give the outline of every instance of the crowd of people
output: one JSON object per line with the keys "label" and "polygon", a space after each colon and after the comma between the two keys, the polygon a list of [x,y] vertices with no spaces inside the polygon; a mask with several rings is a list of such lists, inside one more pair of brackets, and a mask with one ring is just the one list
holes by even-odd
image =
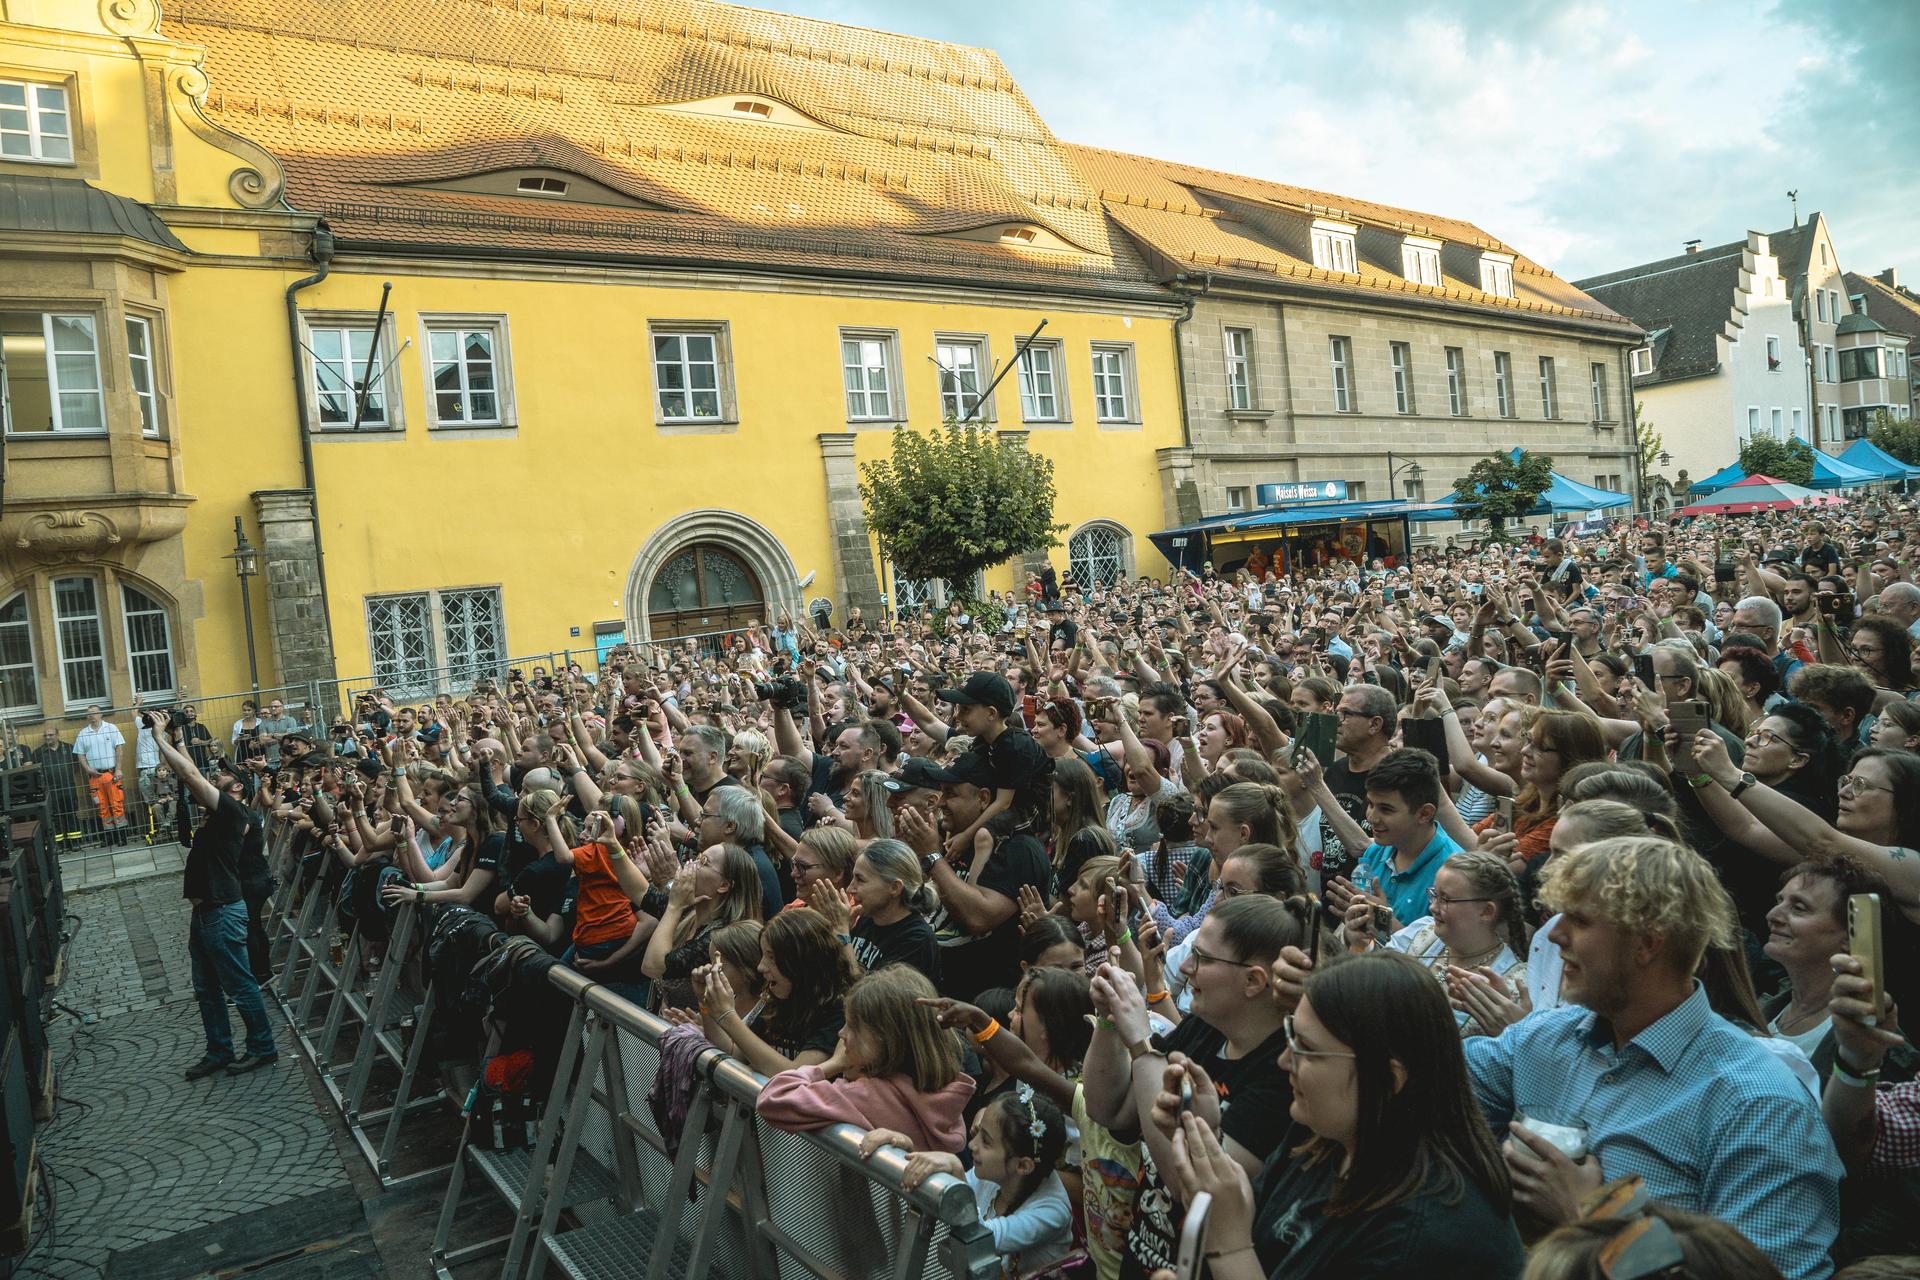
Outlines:
{"label": "crowd of people", "polygon": [[[1059,589],[1050,578],[981,606],[819,629],[784,618],[718,646],[620,646],[594,670],[531,668],[417,705],[368,694],[319,734],[291,733],[237,766],[163,745],[164,762],[218,820],[196,839],[196,980],[210,1024],[202,1074],[272,1058],[270,1035],[235,1057],[222,990],[254,1025],[246,935],[258,926],[260,821],[296,824],[307,876],[338,890],[363,929],[406,900],[528,956],[570,966],[765,1074],[760,1116],[792,1130],[849,1122],[908,1154],[908,1181],[964,1176],[1010,1276],[1146,1277],[1175,1266],[1189,1209],[1206,1193],[1205,1267],[1219,1280],[1316,1276],[1745,1277],[1911,1274],[1920,1204],[1920,1083],[1894,998],[1920,990],[1919,512],[1891,499],[1812,519],[1799,511],[1456,546],[1281,578],[1268,565]],[[558,1031],[534,1004],[502,1046],[544,1056]],[[473,1056],[470,1028],[443,1056]]]}

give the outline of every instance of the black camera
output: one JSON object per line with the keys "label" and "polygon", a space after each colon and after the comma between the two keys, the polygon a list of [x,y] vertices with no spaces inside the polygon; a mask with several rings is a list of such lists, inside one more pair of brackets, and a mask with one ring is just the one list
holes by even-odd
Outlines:
{"label": "black camera", "polygon": [[192,721],[184,709],[174,708],[169,711],[167,724],[169,733],[180,733],[186,731]]}
{"label": "black camera", "polygon": [[795,709],[805,704],[807,693],[806,686],[799,678],[789,675],[783,675],[768,681],[754,683],[756,697],[767,702],[775,709]]}

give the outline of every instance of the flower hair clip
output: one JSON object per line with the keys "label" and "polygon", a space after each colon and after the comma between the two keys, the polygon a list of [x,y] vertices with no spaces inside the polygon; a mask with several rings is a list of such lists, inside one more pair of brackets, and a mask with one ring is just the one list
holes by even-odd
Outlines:
{"label": "flower hair clip", "polygon": [[1036,1140],[1045,1136],[1046,1126],[1039,1118],[1034,1103],[1035,1091],[1032,1085],[1022,1081],[1016,1087],[1016,1097],[1025,1109],[1027,1117],[1027,1128],[1030,1136]]}

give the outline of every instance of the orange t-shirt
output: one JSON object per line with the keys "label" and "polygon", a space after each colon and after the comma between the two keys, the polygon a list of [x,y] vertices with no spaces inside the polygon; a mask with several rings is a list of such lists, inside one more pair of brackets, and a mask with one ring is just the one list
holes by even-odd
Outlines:
{"label": "orange t-shirt", "polygon": [[[1531,862],[1549,852],[1551,835],[1557,815],[1536,822],[1520,832],[1514,853]],[[1475,824],[1472,829],[1478,834],[1484,836],[1492,830],[1497,818],[1497,814],[1488,817]]]}
{"label": "orange t-shirt", "polygon": [[572,849],[577,887],[576,917],[573,937],[576,945],[588,945],[629,936],[635,927],[636,917],[626,892],[612,872],[605,848],[597,843],[589,843]]}

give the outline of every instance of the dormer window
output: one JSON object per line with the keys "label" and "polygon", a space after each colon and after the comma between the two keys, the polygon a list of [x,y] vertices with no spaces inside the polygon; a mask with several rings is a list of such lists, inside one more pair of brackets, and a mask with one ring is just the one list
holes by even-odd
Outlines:
{"label": "dormer window", "polygon": [[1016,244],[1033,244],[1037,238],[1038,233],[1036,228],[1029,226],[1016,226],[1007,228],[1001,232],[1000,237],[1001,242]]}
{"label": "dormer window", "polygon": [[553,195],[563,195],[567,192],[569,183],[565,180],[549,176],[521,176],[517,183],[517,191],[526,194]]}
{"label": "dormer window", "polygon": [[1441,243],[1437,240],[1409,237],[1403,243],[1403,277],[1409,281],[1417,284],[1438,287],[1442,282],[1440,259]]}
{"label": "dormer window", "polygon": [[1313,261],[1316,268],[1325,271],[1352,274],[1356,272],[1355,225],[1318,218],[1312,225],[1311,240]]}
{"label": "dormer window", "polygon": [[69,162],[73,159],[70,117],[65,90],[59,86],[0,80],[0,159]]}
{"label": "dormer window", "polygon": [[1514,259],[1512,255],[1483,253],[1481,257],[1481,291],[1497,297],[1510,298],[1515,297],[1512,269]]}
{"label": "dormer window", "polygon": [[736,113],[763,118],[770,118],[772,113],[772,106],[767,102],[743,99],[733,101],[732,110]]}
{"label": "dormer window", "polygon": [[1633,376],[1642,376],[1650,374],[1653,369],[1652,349],[1644,346],[1632,350],[1630,354],[1630,371]]}

